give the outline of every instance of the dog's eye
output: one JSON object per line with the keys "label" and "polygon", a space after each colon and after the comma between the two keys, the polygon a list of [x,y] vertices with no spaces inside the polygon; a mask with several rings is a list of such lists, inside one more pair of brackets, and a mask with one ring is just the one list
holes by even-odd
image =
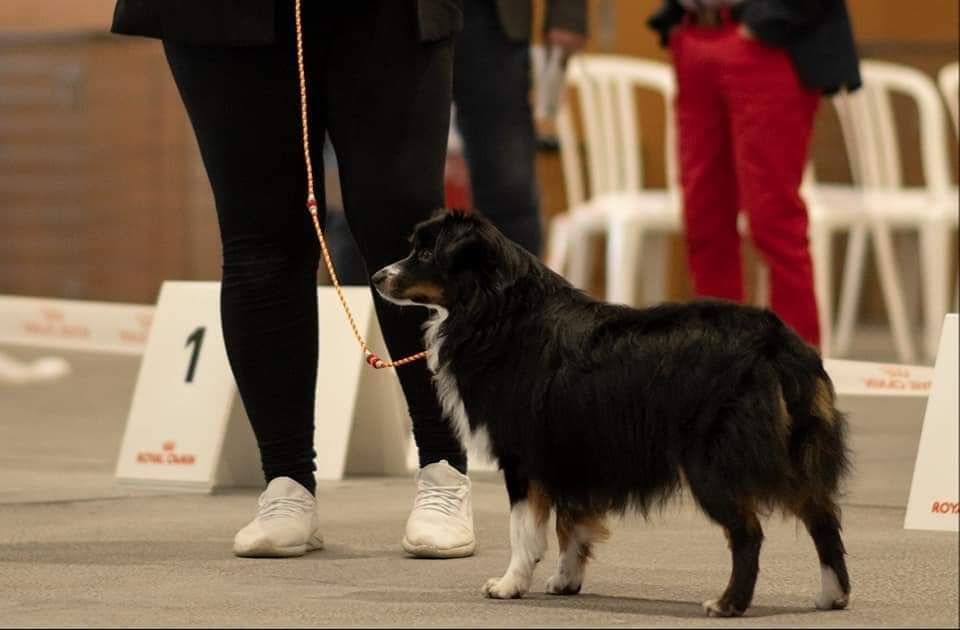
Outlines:
{"label": "dog's eye", "polygon": [[421,249],[417,255],[418,260],[422,262],[430,262],[433,256],[433,252],[428,249]]}

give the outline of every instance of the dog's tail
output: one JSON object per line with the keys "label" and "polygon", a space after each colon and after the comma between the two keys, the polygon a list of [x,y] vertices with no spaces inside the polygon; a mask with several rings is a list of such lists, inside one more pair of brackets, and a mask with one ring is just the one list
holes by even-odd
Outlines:
{"label": "dog's tail", "polygon": [[781,338],[774,364],[779,377],[785,405],[790,417],[788,447],[791,464],[805,494],[823,498],[836,498],[843,480],[850,470],[850,455],[847,443],[847,421],[845,415],[836,408],[836,397],[833,385],[817,352],[789,330],[784,330],[785,335]]}

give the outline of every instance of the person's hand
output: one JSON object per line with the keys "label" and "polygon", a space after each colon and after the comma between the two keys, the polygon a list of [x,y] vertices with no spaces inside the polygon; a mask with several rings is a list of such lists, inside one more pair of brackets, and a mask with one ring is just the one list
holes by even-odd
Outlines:
{"label": "person's hand", "polygon": [[579,51],[585,46],[586,41],[586,37],[580,33],[558,28],[552,28],[547,31],[546,36],[547,44],[559,48],[569,55]]}
{"label": "person's hand", "polygon": [[738,28],[738,34],[743,38],[747,40],[755,40],[756,38],[754,34],[746,23],[741,23]]}

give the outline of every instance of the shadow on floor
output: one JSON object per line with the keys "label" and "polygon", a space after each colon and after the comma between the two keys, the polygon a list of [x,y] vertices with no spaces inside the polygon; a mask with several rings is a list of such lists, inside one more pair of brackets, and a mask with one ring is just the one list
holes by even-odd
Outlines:
{"label": "shadow on floor", "polygon": [[[232,553],[232,540],[219,538],[194,542],[174,541],[130,541],[65,542],[47,543],[38,542],[11,544],[0,544],[0,562],[43,564],[78,565],[127,565],[181,563],[188,562],[200,565],[225,561],[246,562],[262,562],[269,559],[255,559],[235,558]],[[326,561],[369,559],[397,556],[394,550],[385,550],[381,553],[359,553],[342,546],[328,546],[322,551],[322,555],[308,554],[300,558],[284,558],[286,562],[321,558]]]}
{"label": "shadow on floor", "polygon": [[[484,600],[478,589],[472,596],[478,601],[484,601],[491,606],[515,606],[559,609],[568,608],[583,611],[587,610],[606,613],[683,618],[706,618],[701,602],[660,600],[640,598],[609,596],[597,594],[582,594],[575,596],[554,596],[541,593],[530,593],[521,599],[507,600]],[[465,593],[461,590],[439,591],[413,591],[400,589],[387,591],[356,591],[337,598],[385,603],[464,603]],[[784,607],[756,606],[749,609],[747,617],[760,618],[811,613],[819,612],[811,607]]]}

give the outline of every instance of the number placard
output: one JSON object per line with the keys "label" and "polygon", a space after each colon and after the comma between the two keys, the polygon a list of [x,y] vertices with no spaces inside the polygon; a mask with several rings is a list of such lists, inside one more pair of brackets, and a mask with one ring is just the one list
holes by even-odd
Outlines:
{"label": "number placard", "polygon": [[102,352],[135,355],[143,354],[154,311],[154,306],[16,296],[0,296],[0,343],[93,352]]}
{"label": "number placard", "polygon": [[868,396],[873,398],[908,397],[926,398],[929,394],[934,372],[933,368],[913,365],[889,364],[838,359],[824,359],[824,366],[832,381],[839,396]]}
{"label": "number placard", "polygon": [[958,364],[958,346],[960,339],[957,314],[948,314],[944,322],[936,362],[932,389],[924,417],[905,520],[904,527],[910,529],[939,530],[957,532],[960,528],[960,483],[958,479],[960,428],[960,400],[957,385],[960,368]]}
{"label": "number placard", "polygon": [[[318,317],[320,332],[318,375],[316,395],[316,418],[315,449],[317,453],[317,479],[338,480],[346,473],[365,474],[405,474],[404,456],[409,420],[396,374],[392,369],[374,370],[365,365],[364,357],[350,331],[334,289],[322,286],[318,291]],[[388,356],[378,324],[370,291],[367,287],[344,287],[344,292],[358,326],[373,351],[382,357]]]}
{"label": "number placard", "polygon": [[187,338],[186,346],[189,347],[192,343],[193,347],[185,380],[188,384],[194,381],[193,380],[199,355],[201,349],[206,328],[202,326],[194,330]]}
{"label": "number placard", "polygon": [[[167,282],[162,287],[133,399],[116,472],[121,481],[189,491],[208,491],[220,485],[262,485],[263,480],[257,448],[228,364],[220,325],[219,282]],[[403,474],[409,422],[394,370],[369,370],[350,332],[333,288],[319,287],[318,296],[320,337],[316,406],[315,449],[317,453],[317,479],[341,479],[345,472],[368,474]],[[360,329],[378,355],[387,357],[368,288],[346,288],[345,293]]]}
{"label": "number placard", "polygon": [[[162,287],[134,395],[116,472],[121,481],[204,491],[221,484],[249,485],[262,482],[252,433],[240,408],[233,377],[226,358],[220,323],[219,304],[219,282],[166,282]],[[235,448],[225,444],[229,426],[231,438],[246,446]],[[243,463],[223,461],[227,454]],[[223,471],[231,471],[232,479],[224,479]]]}

